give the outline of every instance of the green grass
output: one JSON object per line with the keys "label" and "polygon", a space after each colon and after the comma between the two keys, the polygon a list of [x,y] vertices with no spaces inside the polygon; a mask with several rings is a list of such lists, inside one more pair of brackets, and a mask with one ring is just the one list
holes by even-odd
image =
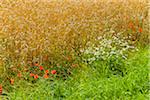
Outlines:
{"label": "green grass", "polygon": [[149,72],[148,57],[148,49],[142,49],[136,53],[132,54],[130,58],[128,60],[124,62],[124,67],[127,69],[123,72],[125,73],[123,77],[119,74],[114,75],[109,69],[105,62],[98,62],[98,61],[90,66],[87,66],[81,63],[81,67],[73,71],[73,75],[71,76],[66,80],[52,80],[54,81],[48,80],[40,80],[36,83],[34,85],[26,82],[27,81],[19,81],[17,85],[13,87],[16,88],[13,92],[8,95],[9,96],[11,100],[148,100],[148,93],[149,83],[148,85],[149,80],[148,76]]}

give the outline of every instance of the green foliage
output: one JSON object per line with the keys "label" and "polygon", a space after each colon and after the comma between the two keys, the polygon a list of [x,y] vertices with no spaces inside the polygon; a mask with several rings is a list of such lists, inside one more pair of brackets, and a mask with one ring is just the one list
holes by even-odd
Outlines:
{"label": "green foliage", "polygon": [[[29,100],[31,99],[35,100],[39,98],[42,100],[61,100],[81,100],[85,99],[89,100],[93,99],[114,100],[148,100],[149,87],[148,82],[149,84],[148,77],[148,72],[149,74],[148,67],[149,67],[148,62],[148,51],[149,50],[146,49],[142,50],[138,51],[140,52],[135,53],[126,61],[124,61],[124,66],[127,70],[122,70],[122,72],[127,73],[123,76],[119,75],[115,75],[109,72],[109,67],[106,62],[97,62],[93,63],[93,65],[87,67],[86,65],[82,64],[80,64],[81,68],[77,69],[74,69],[72,76],[73,77],[68,77],[66,81],[60,80],[48,80],[50,81],[41,80],[37,83],[33,85],[29,85],[28,83],[24,84],[20,84],[24,81],[22,81],[19,84],[20,87],[16,89],[13,93],[9,94],[11,100],[18,100],[20,99],[25,100]],[[23,88],[26,87],[28,88]]]}

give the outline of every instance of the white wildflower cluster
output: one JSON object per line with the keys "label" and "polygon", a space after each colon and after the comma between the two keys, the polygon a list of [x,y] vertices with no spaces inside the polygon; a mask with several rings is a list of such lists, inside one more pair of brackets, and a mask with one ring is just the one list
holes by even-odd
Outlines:
{"label": "white wildflower cluster", "polygon": [[112,57],[113,56],[118,57],[122,57],[123,59],[127,59],[128,55],[129,50],[130,51],[134,51],[138,49],[134,46],[133,45],[132,41],[127,38],[129,37],[125,37],[121,34],[123,33],[116,33],[115,35],[111,35],[111,33],[107,33],[102,36],[101,36],[96,39],[96,43],[89,42],[87,43],[87,47],[83,50],[81,50],[83,55],[83,61],[89,63],[90,65],[93,61],[100,60],[106,60]]}

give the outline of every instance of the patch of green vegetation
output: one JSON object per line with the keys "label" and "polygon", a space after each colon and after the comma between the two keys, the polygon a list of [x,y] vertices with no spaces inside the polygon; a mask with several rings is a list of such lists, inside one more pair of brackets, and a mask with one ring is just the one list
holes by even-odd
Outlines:
{"label": "patch of green vegetation", "polygon": [[85,64],[80,64],[81,68],[74,69],[72,76],[68,77],[68,79],[64,81],[65,80],[58,79],[60,80],[48,80],[50,79],[44,80],[42,79],[33,85],[21,80],[21,81],[18,82],[18,86],[16,87],[15,91],[9,94],[10,99],[13,100],[66,100],[148,100],[149,84],[149,80],[148,76],[149,72],[149,68],[148,61],[149,63],[148,53],[148,49],[142,49],[137,52],[133,54],[132,54],[128,60],[124,61],[124,65],[125,69],[121,71],[125,74],[123,76],[120,74],[115,74],[112,72],[114,71],[109,69],[110,65],[109,67],[106,62],[98,62],[94,63],[89,66],[83,65]]}

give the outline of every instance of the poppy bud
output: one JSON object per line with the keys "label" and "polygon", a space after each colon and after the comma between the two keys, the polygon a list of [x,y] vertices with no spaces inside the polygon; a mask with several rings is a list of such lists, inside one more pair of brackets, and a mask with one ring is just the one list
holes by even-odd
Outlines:
{"label": "poppy bud", "polygon": [[0,85],[0,95],[2,95],[2,85]]}
{"label": "poppy bud", "polygon": [[30,73],[30,76],[33,77],[35,75],[32,73]]}
{"label": "poppy bud", "polygon": [[14,82],[14,79],[11,78],[10,80],[10,84],[12,84],[13,86]]}
{"label": "poppy bud", "polygon": [[38,67],[41,69],[39,70],[44,70],[43,66]]}
{"label": "poppy bud", "polygon": [[34,75],[34,79],[38,79],[38,75],[36,75],[38,74]]}
{"label": "poppy bud", "polygon": [[19,73],[16,75],[20,78],[22,76],[21,73]]}
{"label": "poppy bud", "polygon": [[48,74],[49,72],[49,70],[45,70],[45,73]]}
{"label": "poppy bud", "polygon": [[39,64],[37,62],[33,65],[35,66],[39,66]]}
{"label": "poppy bud", "polygon": [[51,73],[52,74],[56,74],[56,70],[52,70]]}
{"label": "poppy bud", "polygon": [[49,78],[47,74],[44,74],[44,78],[46,79]]}
{"label": "poppy bud", "polygon": [[139,32],[142,33],[142,28],[139,28]]}

